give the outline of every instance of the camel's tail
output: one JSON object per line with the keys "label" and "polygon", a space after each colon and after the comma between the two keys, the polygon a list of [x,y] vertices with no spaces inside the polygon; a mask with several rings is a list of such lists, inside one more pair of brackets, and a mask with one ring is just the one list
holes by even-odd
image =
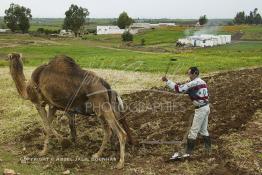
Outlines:
{"label": "camel's tail", "polygon": [[[122,116],[120,116],[119,122],[120,122],[127,135],[128,142],[132,145],[135,145],[135,142],[131,134],[131,131],[126,121],[126,118]],[[121,98],[118,94],[116,94],[118,107],[117,107],[119,110],[120,115],[122,114],[120,113],[124,111],[124,106],[123,102]]]}
{"label": "camel's tail", "polygon": [[15,83],[17,90],[21,97],[25,99],[28,99],[28,95],[26,89],[27,85],[26,84],[25,74],[24,76],[23,68],[22,55],[17,53],[11,53],[13,54],[9,54],[8,57],[10,63],[9,68],[10,66],[10,71],[12,78]]}
{"label": "camel's tail", "polygon": [[119,107],[120,112],[124,111],[124,105],[122,100],[120,96],[117,94],[118,107]]}

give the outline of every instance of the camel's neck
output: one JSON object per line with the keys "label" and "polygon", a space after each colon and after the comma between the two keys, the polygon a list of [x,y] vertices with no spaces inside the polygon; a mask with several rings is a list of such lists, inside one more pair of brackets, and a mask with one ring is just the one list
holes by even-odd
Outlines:
{"label": "camel's neck", "polygon": [[12,77],[14,81],[18,92],[21,96],[22,98],[27,99],[26,85],[26,81],[23,70],[23,64],[21,60],[14,60],[10,62],[10,72]]}

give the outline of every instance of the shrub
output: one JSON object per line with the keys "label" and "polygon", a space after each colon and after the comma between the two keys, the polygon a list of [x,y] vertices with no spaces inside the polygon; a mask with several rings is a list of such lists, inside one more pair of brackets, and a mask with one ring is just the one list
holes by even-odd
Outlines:
{"label": "shrub", "polygon": [[57,34],[61,31],[59,30],[49,30],[51,29],[38,28],[37,31],[37,33],[42,34],[48,35],[53,34]]}
{"label": "shrub", "polygon": [[95,34],[96,33],[96,29],[87,29],[88,34],[89,33],[91,33]]}
{"label": "shrub", "polygon": [[133,35],[128,31],[127,31],[123,33],[122,36],[122,41],[126,42],[131,41],[133,41]]}
{"label": "shrub", "polygon": [[143,38],[142,37],[141,41],[140,41],[142,46],[146,45],[145,44],[145,39]]}
{"label": "shrub", "polygon": [[39,28],[38,27],[37,32],[42,34],[43,32],[44,34],[45,29],[43,28]]}

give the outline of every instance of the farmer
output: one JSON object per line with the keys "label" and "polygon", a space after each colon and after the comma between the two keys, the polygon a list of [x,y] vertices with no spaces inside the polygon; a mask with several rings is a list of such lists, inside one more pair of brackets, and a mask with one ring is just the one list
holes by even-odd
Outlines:
{"label": "farmer", "polygon": [[184,93],[188,94],[192,101],[195,107],[195,112],[191,128],[187,137],[187,143],[184,150],[175,153],[170,159],[175,160],[183,158],[188,157],[190,156],[194,148],[196,139],[197,138],[197,134],[200,133],[203,137],[205,148],[208,153],[210,153],[211,149],[211,142],[207,128],[208,128],[208,116],[210,112],[210,109],[208,101],[208,91],[206,82],[202,80],[199,76],[199,71],[197,67],[190,67],[188,70],[187,74],[189,77],[191,81],[187,83],[181,85],[173,82],[165,77],[162,77],[162,81],[166,82],[167,86],[172,89],[178,93]]}

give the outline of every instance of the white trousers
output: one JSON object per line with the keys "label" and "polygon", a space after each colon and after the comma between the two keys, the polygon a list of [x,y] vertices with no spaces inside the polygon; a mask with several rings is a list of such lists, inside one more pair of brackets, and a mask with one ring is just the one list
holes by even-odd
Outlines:
{"label": "white trousers", "polygon": [[197,134],[199,133],[204,136],[209,136],[208,129],[208,117],[210,112],[210,108],[209,105],[207,105],[198,109],[195,109],[195,112],[191,128],[189,132],[188,137],[190,139],[195,139],[197,138]]}

